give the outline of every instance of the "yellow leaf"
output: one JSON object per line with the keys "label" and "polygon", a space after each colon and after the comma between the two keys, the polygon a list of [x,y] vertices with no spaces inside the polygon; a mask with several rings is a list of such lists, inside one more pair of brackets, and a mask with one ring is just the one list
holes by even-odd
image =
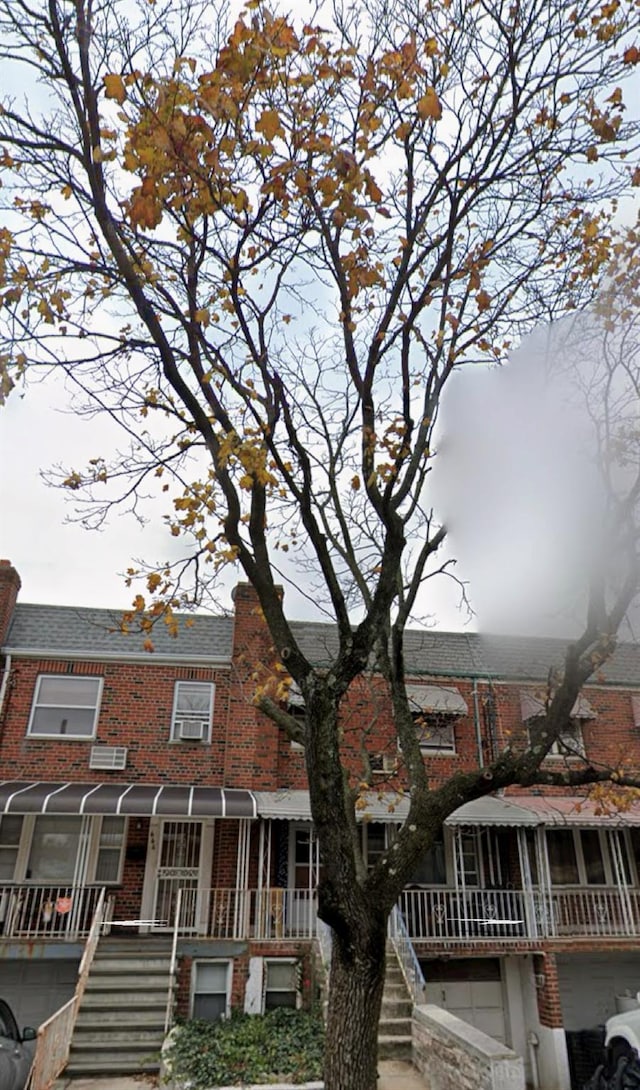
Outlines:
{"label": "yellow leaf", "polygon": [[279,115],[276,110],[268,109],[262,113],[256,124],[256,130],[264,135],[268,140],[272,140],[276,135],[284,135],[280,122]]}
{"label": "yellow leaf", "polygon": [[104,78],[105,94],[108,99],[113,99],[122,105],[125,100],[127,95],[124,82],[122,76],[118,74],[107,74]]}
{"label": "yellow leaf", "polygon": [[418,102],[417,106],[419,117],[423,120],[431,119],[435,121],[439,120],[442,115],[442,108],[438,96],[433,88],[428,88],[426,92]]}

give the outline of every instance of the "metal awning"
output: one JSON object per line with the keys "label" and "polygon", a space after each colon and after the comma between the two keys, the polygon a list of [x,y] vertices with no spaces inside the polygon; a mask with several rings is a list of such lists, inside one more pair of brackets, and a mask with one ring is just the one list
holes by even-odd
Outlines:
{"label": "metal awning", "polygon": [[248,790],[181,784],[154,785],[141,783],[36,782],[4,781],[0,783],[0,813],[31,814],[150,816],[256,818],[256,803],[253,794]]}
{"label": "metal awning", "polygon": [[417,711],[439,713],[460,716],[468,715],[468,709],[465,701],[458,689],[454,687],[444,687],[411,683],[406,685],[406,690],[410,705]]}
{"label": "metal awning", "polygon": [[463,805],[447,818],[445,824],[449,826],[477,825],[486,826],[523,826],[554,825],[592,827],[612,827],[629,825],[640,826],[640,802],[635,802],[626,810],[618,812],[581,796],[546,796],[518,795],[509,797],[499,796],[486,796]]}
{"label": "metal awning", "polygon": [[[302,790],[283,790],[274,792],[254,792],[259,816],[265,818],[291,820],[312,821],[309,792]],[[393,792],[369,792],[361,796],[362,806],[357,806],[356,815],[358,820],[382,822],[402,822],[407,816],[409,809],[409,800],[403,795]]]}
{"label": "metal awning", "polygon": [[497,796],[486,796],[465,804],[449,815],[445,823],[448,826],[477,825],[506,826],[516,826],[521,825],[534,826],[542,823],[543,819],[533,811],[521,805],[520,798],[516,801]]}
{"label": "metal awning", "polygon": [[[521,691],[520,698],[522,721],[526,722],[531,719],[540,717],[546,714],[545,701],[527,692]],[[586,697],[580,694],[576,700],[571,710],[571,717],[581,719],[595,719],[597,715]]]}
{"label": "metal awning", "polygon": [[517,803],[537,815],[539,823],[546,825],[555,825],[605,828],[609,827],[640,826],[640,802],[633,802],[627,810],[617,811],[611,806],[578,796],[518,796]]}

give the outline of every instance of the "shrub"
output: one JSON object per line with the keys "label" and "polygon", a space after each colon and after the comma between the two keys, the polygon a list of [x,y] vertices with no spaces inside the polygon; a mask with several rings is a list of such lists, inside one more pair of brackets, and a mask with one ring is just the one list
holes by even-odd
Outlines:
{"label": "shrub", "polygon": [[212,1087],[238,1084],[265,1083],[282,1081],[299,1082],[322,1079],[322,1059],[324,1028],[319,1014],[281,1008],[261,1016],[235,1014],[228,1020],[213,1023],[204,1021],[185,1022],[176,1028],[165,1057],[174,1081],[190,1083],[193,1090],[207,1090]]}

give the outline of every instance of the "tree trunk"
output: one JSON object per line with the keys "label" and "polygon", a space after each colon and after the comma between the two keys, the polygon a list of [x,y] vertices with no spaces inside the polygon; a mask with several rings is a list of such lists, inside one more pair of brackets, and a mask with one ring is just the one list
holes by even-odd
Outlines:
{"label": "tree trunk", "polygon": [[377,928],[375,935],[367,940],[362,934],[353,944],[334,935],[331,964],[324,1079],[325,1090],[377,1090],[377,1036],[385,974],[385,934]]}

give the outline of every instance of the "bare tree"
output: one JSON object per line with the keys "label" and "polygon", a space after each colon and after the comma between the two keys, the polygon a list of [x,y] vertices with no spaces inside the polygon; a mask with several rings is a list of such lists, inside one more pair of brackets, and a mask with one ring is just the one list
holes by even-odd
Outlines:
{"label": "bare tree", "polygon": [[[170,614],[188,580],[190,601],[213,589],[225,566],[237,563],[257,592],[278,656],[305,699],[304,725],[282,711],[278,679],[258,694],[262,708],[304,745],[313,817],[324,863],[319,912],[334,930],[325,1081],[328,1090],[373,1090],[387,917],[417,861],[459,803],[513,783],[558,782],[540,762],[565,727],[580,686],[608,655],[638,580],[631,496],[616,512],[624,529],[615,587],[594,586],[583,634],[568,649],[563,671],[550,682],[543,733],[525,752],[504,751],[489,768],[467,771],[434,789],[421,754],[405,686],[404,635],[446,536],[429,505],[431,446],[442,391],[453,370],[469,362],[502,359],[523,330],[589,301],[612,252],[611,203],[629,187],[639,128],[624,113],[623,86],[636,61],[637,10],[630,2],[565,4],[557,0],[488,4],[458,0],[434,5],[368,0],[296,24],[255,2],[226,31],[223,11],[211,3],[104,0],[0,0],[1,56],[14,85],[0,112],[7,226],[0,235],[0,284],[5,345],[0,360],[3,390],[46,369],[62,370],[91,410],[111,414],[128,438],[125,449],[65,475],[66,487],[92,497],[98,521],[118,503],[136,508],[146,490],[168,490],[170,532],[190,545],[184,565],[145,573],[154,605],[139,594],[135,604],[146,625]],[[341,751],[340,708],[353,681],[375,669],[388,684],[412,804],[393,851],[365,873],[352,832],[358,788]],[[317,670],[297,643],[277,584],[296,580],[336,624],[337,650],[327,669]],[[569,774],[571,783],[593,783],[611,773],[585,765]]]}

